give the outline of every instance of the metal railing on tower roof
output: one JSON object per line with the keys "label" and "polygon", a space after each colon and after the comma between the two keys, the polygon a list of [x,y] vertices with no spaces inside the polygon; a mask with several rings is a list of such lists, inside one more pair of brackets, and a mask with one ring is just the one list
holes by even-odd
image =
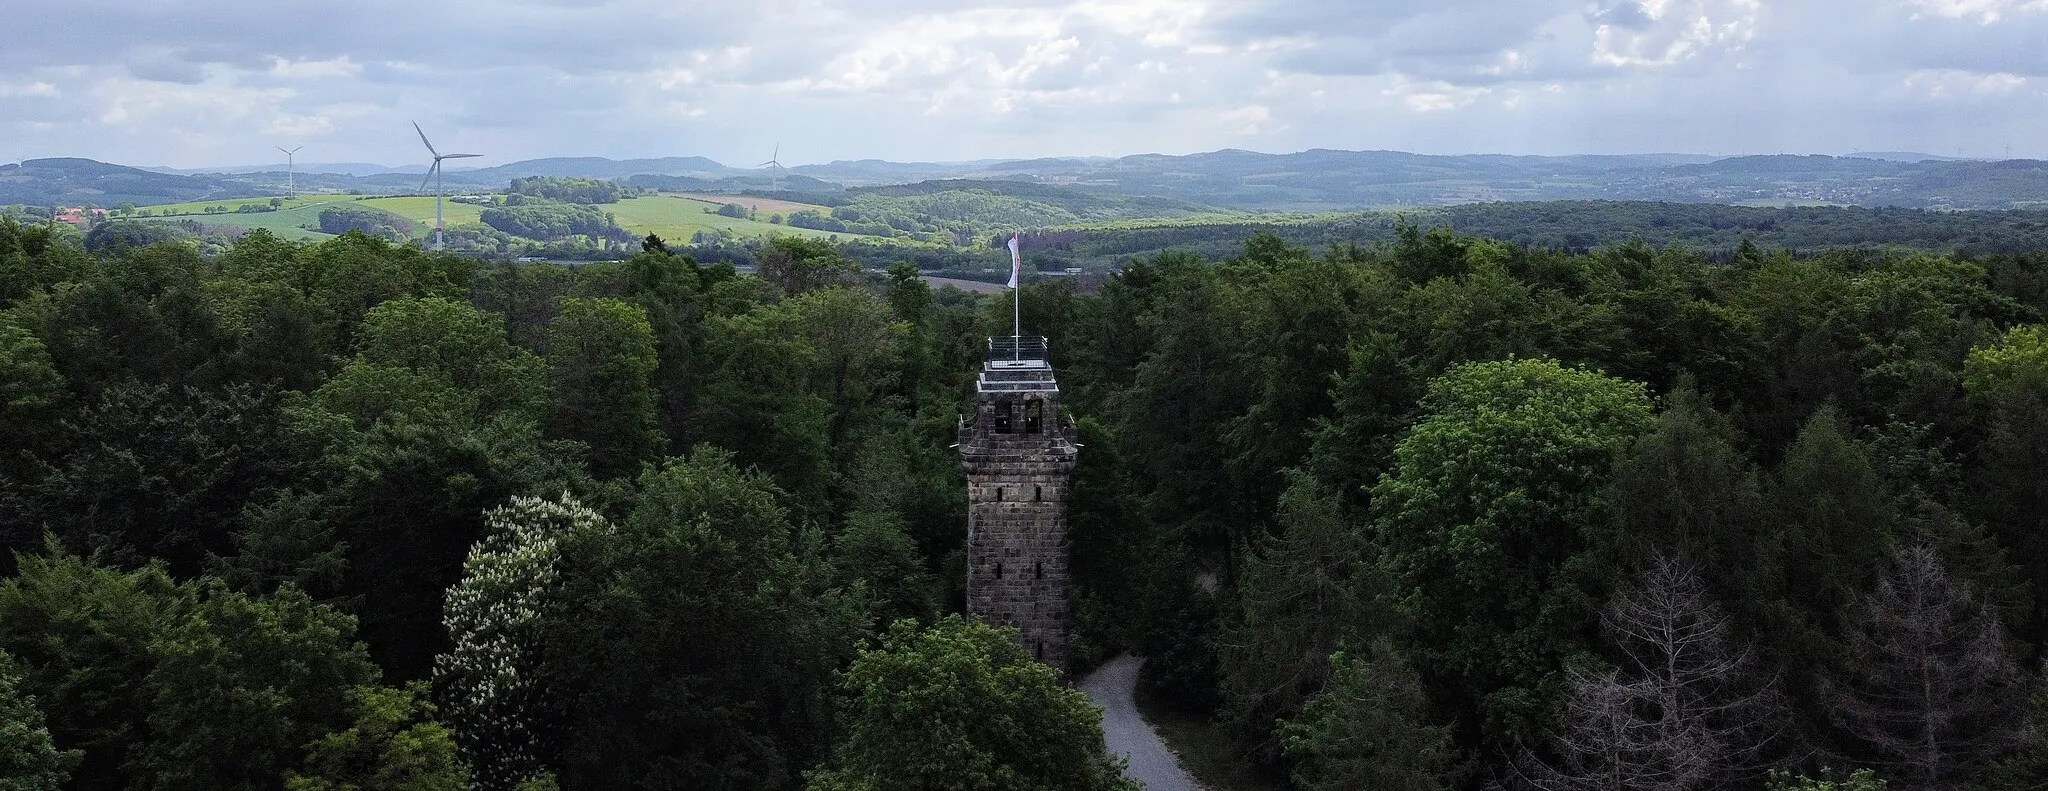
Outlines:
{"label": "metal railing on tower roof", "polygon": [[1059,392],[1050,363],[1046,339],[1041,336],[1002,336],[989,338],[988,359],[976,385],[981,393],[1002,392]]}
{"label": "metal railing on tower roof", "polygon": [[997,362],[1036,361],[1049,362],[1049,351],[1046,338],[1042,336],[999,336],[988,338],[988,362],[993,363]]}

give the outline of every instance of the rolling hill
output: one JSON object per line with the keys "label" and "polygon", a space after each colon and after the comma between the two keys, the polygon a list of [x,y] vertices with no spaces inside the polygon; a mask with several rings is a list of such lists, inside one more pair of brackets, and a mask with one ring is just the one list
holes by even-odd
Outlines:
{"label": "rolling hill", "polygon": [[[1185,155],[1144,154],[1115,158],[1056,158],[948,163],[894,163],[868,159],[797,166],[776,180],[761,169],[735,168],[701,157],[616,160],[592,157],[538,159],[445,174],[451,192],[496,191],[518,176],[563,176],[622,180],[640,189],[775,198],[840,207],[865,198],[902,198],[948,191],[973,191],[1037,201],[1035,190],[1064,189],[1052,203],[1083,218],[1170,216],[1217,210],[1291,213],[1441,206],[1504,201],[1633,200],[1754,205],[1849,205],[1944,209],[2010,209],[2048,205],[2048,162],[1963,160],[1895,153],[1856,157],[1779,155],[1718,158],[1678,154],[1550,156],[1446,155],[1320,149],[1283,154],[1228,150]],[[42,159],[0,168],[0,204],[153,204],[282,195],[283,172],[176,174],[75,159]],[[304,172],[297,176],[301,190],[316,193],[409,194],[422,190],[418,173],[386,172],[357,176]]]}

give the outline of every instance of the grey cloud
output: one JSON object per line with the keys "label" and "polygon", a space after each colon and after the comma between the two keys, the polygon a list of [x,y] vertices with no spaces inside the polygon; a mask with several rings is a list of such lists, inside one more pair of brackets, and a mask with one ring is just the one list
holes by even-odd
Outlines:
{"label": "grey cloud", "polygon": [[205,78],[204,61],[189,60],[176,53],[159,52],[136,55],[125,64],[129,72],[140,79],[162,82],[193,84],[200,82]]}
{"label": "grey cloud", "polygon": [[1593,20],[1599,24],[1612,25],[1632,30],[1643,30],[1653,25],[1655,21],[1649,15],[1643,5],[1635,0],[1624,0],[1595,12],[1592,16]]}
{"label": "grey cloud", "polygon": [[[1366,75],[1401,74],[1423,80],[1441,80],[1467,84],[1491,84],[1515,77],[1493,73],[1506,51],[1542,47],[1548,41],[1540,28],[1548,20],[1571,14],[1577,6],[1565,0],[1486,0],[1457,4],[1402,1],[1366,4],[1349,14],[1339,9],[1355,8],[1352,4],[1333,1],[1294,3],[1275,0],[1244,8],[1220,20],[1215,30],[1218,37],[1248,41],[1270,36],[1292,36],[1300,43],[1277,61],[1290,70],[1326,75]],[[1544,62],[1551,70],[1535,77],[1560,77],[1564,63]]]}
{"label": "grey cloud", "polygon": [[10,11],[10,27],[43,33],[0,49],[0,73],[47,65],[87,65],[139,51],[166,49],[196,53],[216,62],[249,65],[275,57],[316,60],[344,56],[364,59],[399,59],[432,62],[496,64],[539,61],[593,68],[633,66],[677,49],[724,40],[745,27],[747,3],[722,8],[716,13],[657,1],[607,3],[602,6],[533,0],[471,4],[370,0],[308,8],[301,4],[242,0],[154,0],[148,3],[79,0],[65,3],[26,3]]}
{"label": "grey cloud", "polygon": [[[756,2],[371,0],[315,6],[269,0],[70,0],[10,7],[9,29],[40,31],[0,41],[0,110],[11,142],[30,155],[84,155],[120,161],[190,165],[231,163],[267,145],[264,128],[295,128],[335,159],[396,160],[414,155],[409,118],[500,160],[527,156],[699,154],[755,162],[780,138],[790,162],[875,156],[928,159],[1322,146],[1525,152],[1684,150],[1841,150],[2013,134],[2041,115],[2048,74],[2048,13],[2010,13],[1998,22],[1920,17],[1896,0],[1806,0],[1765,4],[1751,40],[1668,65],[1626,67],[1594,62],[1593,29],[1602,25],[1663,47],[1678,19],[1653,20],[1637,0],[1180,0],[1178,7],[1131,0],[766,0]],[[1013,69],[1038,37],[1021,31],[958,43],[971,66],[943,70],[912,62],[882,82],[828,91],[830,65],[906,22],[977,10],[1059,26],[1076,43],[1064,61],[998,80],[988,69]],[[1983,72],[2008,72],[2036,82],[1991,98],[1937,100],[1900,86],[1918,72],[1962,83]],[[1204,9],[1184,37],[1165,47],[1125,20],[1162,11]],[[347,63],[271,72],[277,59],[300,64],[343,58]],[[1413,102],[1414,91],[1439,92],[1454,100]],[[1250,107],[1271,115],[1247,135]]]}

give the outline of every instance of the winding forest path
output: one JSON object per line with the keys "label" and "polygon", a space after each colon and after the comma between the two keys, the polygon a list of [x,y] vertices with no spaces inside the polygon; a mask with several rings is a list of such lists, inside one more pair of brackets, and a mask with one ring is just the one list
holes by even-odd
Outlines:
{"label": "winding forest path", "polygon": [[1179,766],[1174,755],[1141,716],[1134,702],[1134,691],[1139,669],[1144,660],[1125,653],[1105,663],[1081,681],[1080,687],[1103,712],[1102,726],[1109,752],[1129,759],[1127,775],[1140,782],[1147,791],[1202,791]]}

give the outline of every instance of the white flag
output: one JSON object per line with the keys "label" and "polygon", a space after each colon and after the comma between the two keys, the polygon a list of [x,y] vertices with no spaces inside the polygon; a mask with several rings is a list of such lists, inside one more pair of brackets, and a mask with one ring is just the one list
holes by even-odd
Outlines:
{"label": "white flag", "polygon": [[1011,289],[1018,289],[1019,276],[1021,269],[1021,262],[1019,234],[1015,234],[1008,244],[1012,259],[1012,272],[1007,287]]}

